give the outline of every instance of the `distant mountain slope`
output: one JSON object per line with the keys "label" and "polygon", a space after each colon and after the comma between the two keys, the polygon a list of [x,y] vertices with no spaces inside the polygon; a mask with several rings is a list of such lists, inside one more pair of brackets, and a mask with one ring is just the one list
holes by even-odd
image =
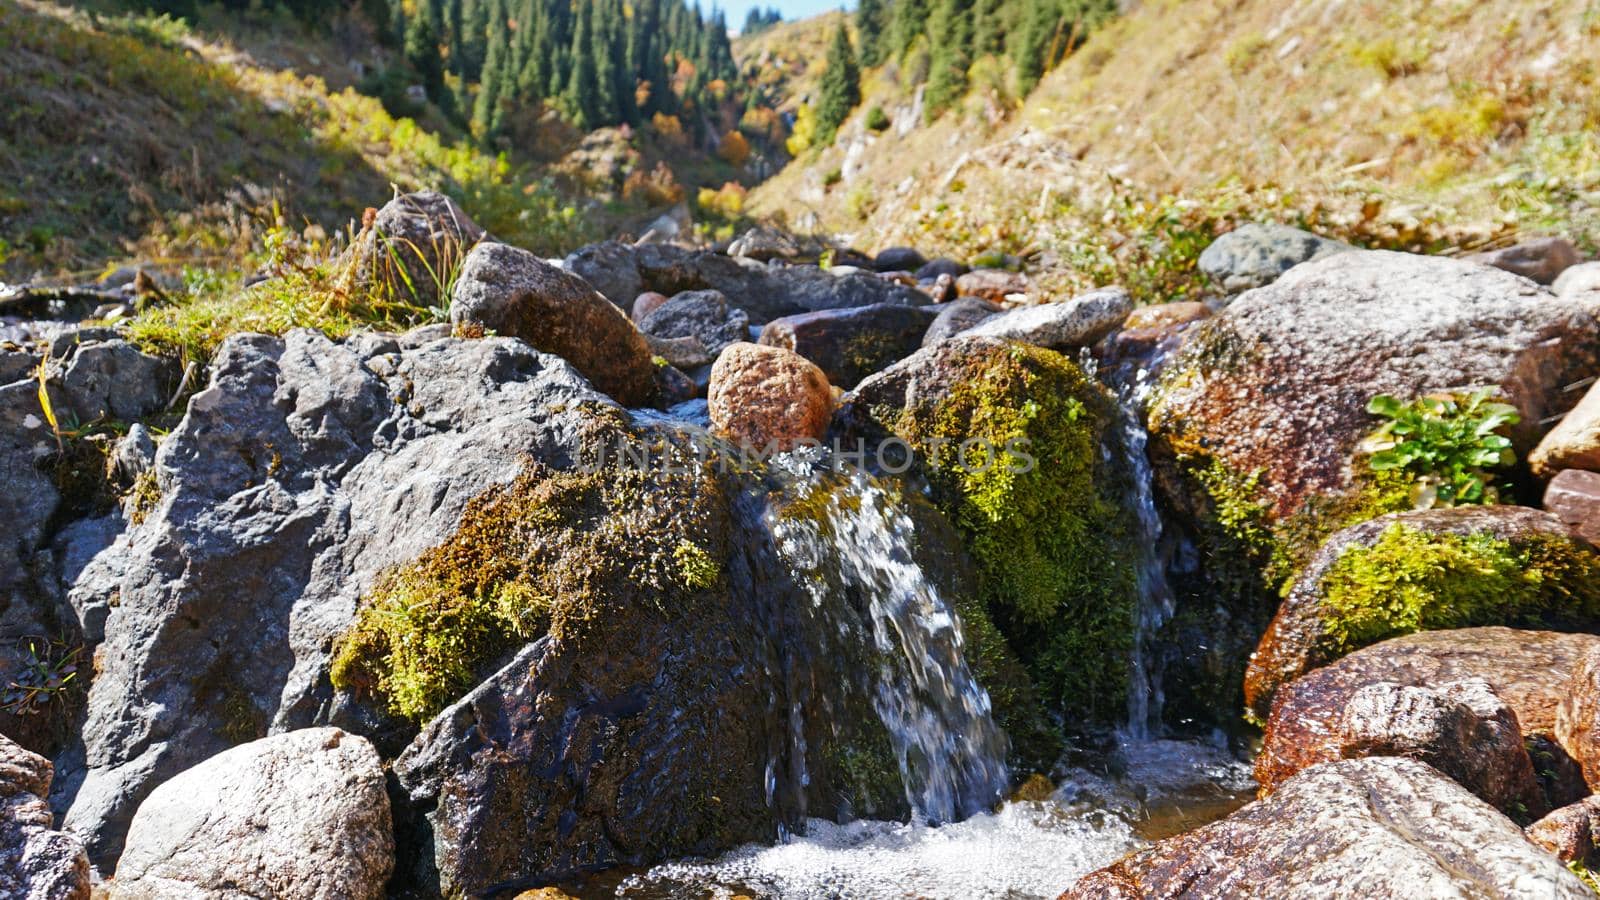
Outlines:
{"label": "distant mountain slope", "polygon": [[[1593,251],[1600,238],[1600,91],[1600,1],[1566,0],[1551,3],[1322,0],[1145,0],[1097,32],[1016,109],[1001,80],[974,88],[961,111],[924,126],[916,87],[893,62],[865,76],[865,100],[830,149],[804,157],[752,194],[752,213],[784,218],[793,226],[843,232],[867,250],[904,242],[968,256],[987,250],[1026,255],[1058,286],[1129,278],[1128,269],[1190,266],[1205,236],[1239,217],[1262,216],[1310,224],[1368,243],[1437,249],[1507,239],[1518,231],[1563,231]],[[870,108],[882,106],[892,125],[879,133],[865,125]],[[1158,286],[1164,272],[1134,271]]]}

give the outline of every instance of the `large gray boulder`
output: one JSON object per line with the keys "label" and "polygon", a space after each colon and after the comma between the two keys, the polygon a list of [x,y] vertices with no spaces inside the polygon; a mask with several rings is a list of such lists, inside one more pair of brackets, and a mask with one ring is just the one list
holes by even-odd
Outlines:
{"label": "large gray boulder", "polygon": [[285,733],[232,748],[166,781],[146,799],[132,821],[126,846],[107,895],[112,898],[206,898],[273,897],[285,900],[378,900],[395,865],[392,823],[381,759],[368,741],[335,728],[313,728]]}
{"label": "large gray boulder", "polygon": [[1542,421],[1569,408],[1579,398],[1564,388],[1600,368],[1600,295],[1560,298],[1519,276],[1457,260],[1379,251],[1344,252],[1297,267],[1269,286],[1244,294],[1219,315],[1190,330],[1177,357],[1169,362],[1150,408],[1152,460],[1164,486],[1187,485],[1168,496],[1181,510],[1195,506],[1184,470],[1214,462],[1226,471],[1255,476],[1271,519],[1297,513],[1314,494],[1339,494],[1350,486],[1352,453],[1378,423],[1365,406],[1378,393],[1408,399],[1437,391],[1497,388],[1522,416],[1512,435],[1519,456],[1536,444]]}
{"label": "large gray boulder", "polygon": [[1294,266],[1353,249],[1349,245],[1285,225],[1249,223],[1217,238],[1202,253],[1197,262],[1201,270],[1228,293],[1237,293],[1269,284]]}
{"label": "large gray boulder", "polygon": [[75,836],[54,830],[52,813],[46,800],[53,776],[50,760],[28,751],[4,736],[0,736],[0,895],[18,900],[89,900],[92,874],[82,843]]}
{"label": "large gray boulder", "polygon": [[654,400],[655,388],[650,350],[644,338],[617,306],[607,302],[589,284],[521,249],[487,241],[474,247],[461,267],[451,298],[451,322],[459,326],[474,326],[500,336],[520,338],[538,350],[563,357],[596,387],[626,406],[640,406]]}
{"label": "large gray boulder", "polygon": [[1558,859],[1528,841],[1515,823],[1427,764],[1403,758],[1372,758],[1328,763],[1311,768],[1282,785],[1276,792],[1213,824],[1158,842],[1082,879],[1062,897],[1071,900],[1129,900],[1146,897],[1326,898],[1332,896],[1403,900],[1420,897],[1585,898],[1594,895]]}
{"label": "large gray boulder", "polygon": [[1019,341],[1061,351],[1091,346],[1120,326],[1133,310],[1131,298],[1121,287],[1107,287],[1085,293],[1063,301],[1021,307],[986,319],[964,333],[969,336],[991,337]]}
{"label": "large gray boulder", "polygon": [[98,865],[109,871],[135,808],[159,783],[229,747],[274,732],[362,716],[334,695],[327,676],[331,644],[352,621],[358,600],[381,571],[415,558],[453,533],[467,504],[490,487],[513,480],[528,459],[569,466],[588,429],[621,413],[565,363],[512,339],[438,340],[409,348],[392,339],[369,335],[340,344],[307,330],[281,337],[235,335],[218,350],[208,387],[190,400],[186,417],[161,444],[154,469],[161,497],[153,510],[89,564],[71,588],[86,610],[98,606],[105,623],[76,767],[68,764],[56,799],[70,829],[84,836]]}

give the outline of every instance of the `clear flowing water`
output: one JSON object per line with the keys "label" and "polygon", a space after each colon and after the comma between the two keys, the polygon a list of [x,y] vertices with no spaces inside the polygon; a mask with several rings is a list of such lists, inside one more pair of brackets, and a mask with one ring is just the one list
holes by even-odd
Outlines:
{"label": "clear flowing water", "polygon": [[[841,593],[849,593],[866,612],[867,635],[880,661],[871,704],[888,732],[912,812],[921,822],[950,822],[991,808],[1009,783],[1006,736],[992,720],[989,696],[973,675],[965,659],[960,621],[912,557],[915,525],[887,491],[862,472],[829,476],[812,460],[788,459],[800,481],[793,490],[812,499],[805,515],[787,515],[777,507],[767,517],[779,551],[820,610],[829,608]],[[850,629],[851,619],[840,618],[838,628]]]}
{"label": "clear flowing water", "polygon": [[1144,410],[1149,388],[1141,371],[1134,381],[1118,390],[1120,427],[1128,487],[1125,503],[1134,516],[1138,530],[1136,577],[1139,596],[1136,609],[1134,647],[1130,662],[1127,720],[1123,732],[1130,741],[1148,741],[1159,728],[1163,702],[1159,672],[1155,670],[1153,644],[1162,626],[1170,620],[1175,610],[1174,597],[1167,578],[1167,560],[1163,551],[1163,523],[1155,501],[1152,472],[1147,453],[1149,437],[1144,420]]}

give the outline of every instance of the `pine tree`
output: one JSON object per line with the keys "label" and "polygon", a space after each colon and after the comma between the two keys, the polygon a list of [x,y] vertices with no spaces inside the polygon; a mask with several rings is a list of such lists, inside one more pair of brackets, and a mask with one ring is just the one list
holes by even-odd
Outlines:
{"label": "pine tree", "polygon": [[1014,44],[1014,53],[1020,92],[1025,95],[1033,90],[1050,64],[1051,45],[1055,41],[1060,21],[1056,0],[1028,0],[1023,16],[1022,27]]}
{"label": "pine tree", "polygon": [[901,57],[907,52],[918,37],[926,32],[928,21],[928,0],[895,0],[893,5],[886,56]]}
{"label": "pine tree", "polygon": [[829,48],[826,67],[821,78],[820,95],[817,112],[819,140],[823,143],[831,143],[841,125],[861,99],[859,69],[845,24],[841,21],[836,30]]}
{"label": "pine tree", "polygon": [[572,48],[573,55],[565,97],[575,124],[582,130],[588,130],[604,124],[599,104],[599,78],[593,46],[594,38],[594,3],[580,3]]}
{"label": "pine tree", "polygon": [[929,81],[925,95],[925,114],[928,121],[936,119],[955,104],[967,89],[967,71],[970,64],[973,34],[971,0],[939,0],[930,22],[931,38],[931,65]]}
{"label": "pine tree", "polygon": [[855,17],[857,33],[860,45],[859,54],[861,65],[868,67],[876,66],[883,61],[889,12],[883,0],[860,0]]}
{"label": "pine tree", "polygon": [[503,26],[504,18],[499,0],[485,0],[486,12],[493,27],[489,30],[486,57],[481,73],[482,79],[473,111],[472,131],[487,143],[497,136],[501,120],[500,109],[502,101],[509,98],[503,96],[510,60],[508,41],[510,32]]}
{"label": "pine tree", "polygon": [[404,49],[406,60],[427,92],[430,99],[440,103],[444,96],[443,64],[440,54],[437,34],[431,16],[424,11],[411,18],[407,31]]}

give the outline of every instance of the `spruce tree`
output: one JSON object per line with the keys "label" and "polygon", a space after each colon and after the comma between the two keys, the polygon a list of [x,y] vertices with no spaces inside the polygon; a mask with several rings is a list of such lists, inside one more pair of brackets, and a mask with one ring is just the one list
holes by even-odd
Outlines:
{"label": "spruce tree", "polygon": [[876,66],[883,61],[889,12],[883,0],[860,0],[855,16],[857,33],[860,45],[859,56],[861,65],[868,67]]}
{"label": "spruce tree", "polygon": [[411,67],[432,100],[440,102],[444,95],[443,65],[438,44],[438,34],[435,29],[432,16],[423,11],[411,18],[407,31],[404,49],[407,63]]}
{"label": "spruce tree", "polygon": [[895,0],[892,10],[886,56],[902,57],[915,41],[917,37],[925,34],[928,23],[928,0]]}
{"label": "spruce tree", "polygon": [[599,101],[599,79],[593,44],[594,40],[594,4],[589,1],[579,4],[572,48],[570,75],[565,95],[574,123],[582,130],[592,129],[602,123]]}
{"label": "spruce tree", "polygon": [[845,24],[842,20],[838,25],[829,48],[826,67],[821,78],[820,93],[817,115],[819,140],[824,144],[833,142],[838,128],[861,99],[859,69]]}
{"label": "spruce tree", "polygon": [[931,38],[931,63],[929,80],[925,95],[925,117],[931,122],[953,106],[966,93],[968,68],[970,64],[973,34],[971,0],[939,0],[930,22]]}
{"label": "spruce tree", "polygon": [[1034,89],[1053,60],[1048,59],[1060,22],[1056,0],[1028,0],[1024,12],[1021,30],[1013,44],[1020,92],[1025,95]]}

